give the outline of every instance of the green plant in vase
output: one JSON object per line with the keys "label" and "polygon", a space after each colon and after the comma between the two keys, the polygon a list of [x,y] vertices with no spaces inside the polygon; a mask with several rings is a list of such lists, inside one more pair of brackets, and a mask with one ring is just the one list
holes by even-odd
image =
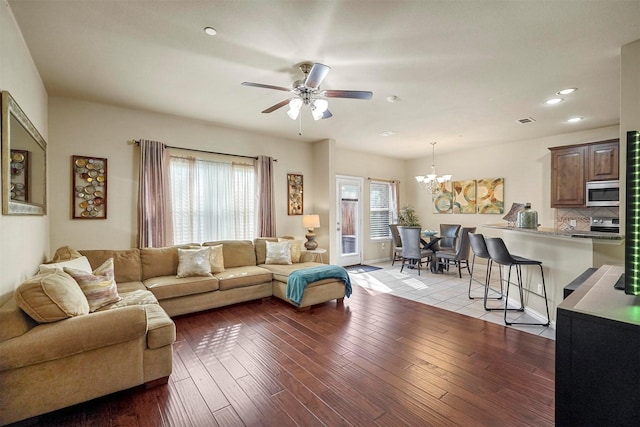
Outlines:
{"label": "green plant in vase", "polygon": [[411,227],[420,227],[420,220],[415,210],[412,206],[408,205],[404,205],[399,211],[398,218],[398,222],[400,226]]}

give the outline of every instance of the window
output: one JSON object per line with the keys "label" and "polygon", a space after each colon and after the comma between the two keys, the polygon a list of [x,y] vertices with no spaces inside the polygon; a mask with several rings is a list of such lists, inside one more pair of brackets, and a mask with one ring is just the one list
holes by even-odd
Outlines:
{"label": "window", "polygon": [[174,244],[197,243],[228,239],[254,239],[256,234],[255,221],[255,170],[253,165],[220,162],[190,158],[172,157],[170,161],[170,175],[174,236]]}
{"label": "window", "polygon": [[393,219],[392,194],[391,183],[371,181],[370,186],[370,239],[391,238],[389,226]]}

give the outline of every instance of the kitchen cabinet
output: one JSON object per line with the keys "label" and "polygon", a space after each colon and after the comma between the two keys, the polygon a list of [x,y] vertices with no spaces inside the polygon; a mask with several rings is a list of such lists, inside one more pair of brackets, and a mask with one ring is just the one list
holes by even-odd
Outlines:
{"label": "kitchen cabinet", "polygon": [[619,177],[619,143],[617,139],[612,141],[589,145],[589,153],[588,155],[589,161],[587,181],[604,180],[617,180]]}
{"label": "kitchen cabinet", "polygon": [[618,139],[592,143],[548,148],[551,152],[551,207],[555,208],[562,207],[584,207],[586,199],[585,189],[586,181],[595,180],[617,180],[619,175],[619,144]]}
{"label": "kitchen cabinet", "polygon": [[559,147],[552,149],[551,166],[551,207],[581,207],[585,205],[585,193],[586,161],[588,152],[586,146],[572,146],[567,148]]}

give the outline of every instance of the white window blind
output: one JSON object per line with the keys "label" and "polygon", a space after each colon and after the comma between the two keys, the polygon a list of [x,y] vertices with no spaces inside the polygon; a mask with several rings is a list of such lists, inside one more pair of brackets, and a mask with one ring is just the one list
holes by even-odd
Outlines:
{"label": "white window blind", "polygon": [[390,183],[371,181],[370,186],[370,239],[391,238],[389,226],[392,220],[391,193],[391,187]]}
{"label": "white window blind", "polygon": [[174,238],[174,244],[197,243],[228,239],[255,239],[255,171],[253,165],[236,164],[188,158],[172,157],[170,163],[170,180],[172,199]]}

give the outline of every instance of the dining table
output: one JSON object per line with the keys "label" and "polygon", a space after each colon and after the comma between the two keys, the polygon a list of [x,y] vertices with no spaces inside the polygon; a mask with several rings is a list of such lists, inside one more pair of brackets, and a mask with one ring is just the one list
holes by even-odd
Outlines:
{"label": "dining table", "polygon": [[436,244],[442,239],[434,235],[424,236],[429,238],[429,242],[422,238],[420,240],[422,249],[427,249],[432,251],[433,253],[430,264],[430,271],[435,274],[439,273],[443,271],[442,266],[438,264],[435,255],[440,246]]}

